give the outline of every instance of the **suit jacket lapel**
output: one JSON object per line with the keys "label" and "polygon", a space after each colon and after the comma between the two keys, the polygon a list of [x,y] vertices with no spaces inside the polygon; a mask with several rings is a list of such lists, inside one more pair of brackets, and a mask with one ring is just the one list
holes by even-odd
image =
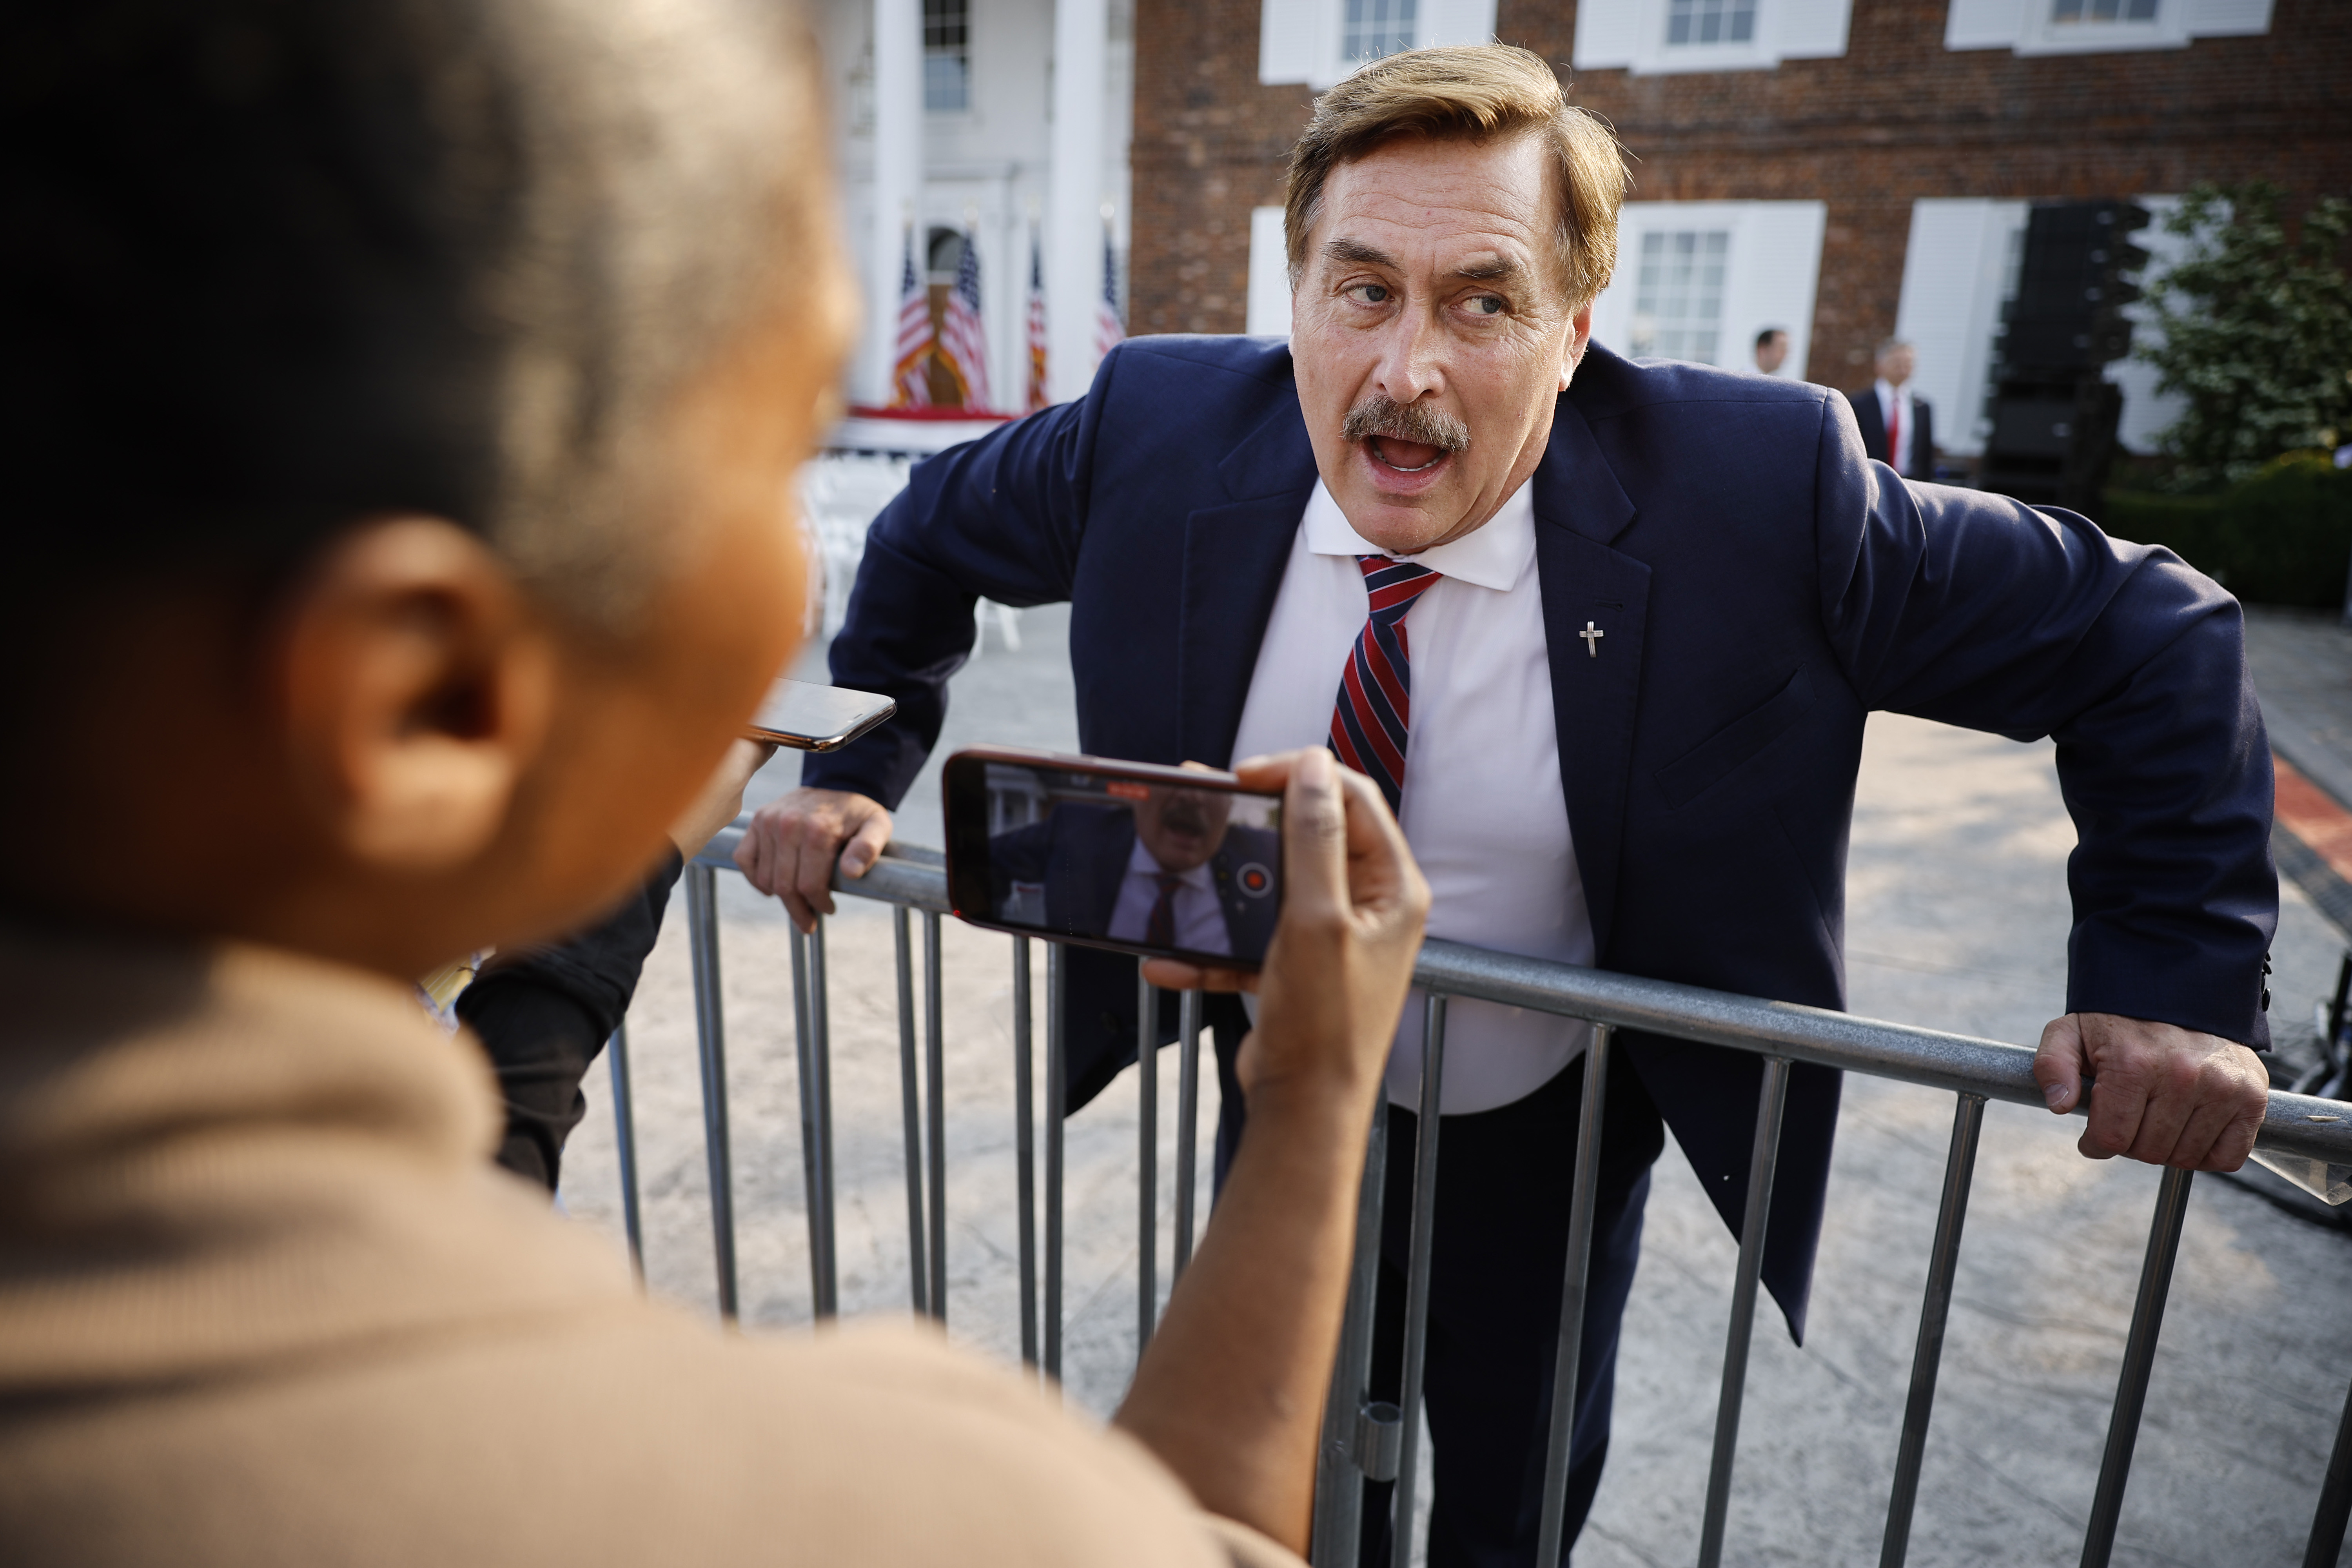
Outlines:
{"label": "suit jacket lapel", "polygon": [[[1650,567],[1609,546],[1636,515],[1574,404],[1562,397],[1546,454],[1534,478],[1537,553],[1563,790],[1599,962],[1606,963],[1621,867],[1622,835],[1638,699]],[[1589,641],[1581,635],[1589,625],[1597,636]]]}
{"label": "suit jacket lapel", "polygon": [[1218,469],[1232,502],[1192,511],[1187,519],[1183,552],[1178,680],[1181,758],[1223,767],[1228,765],[1258,651],[1297,531],[1317,478],[1311,447],[1294,395],[1226,458]]}

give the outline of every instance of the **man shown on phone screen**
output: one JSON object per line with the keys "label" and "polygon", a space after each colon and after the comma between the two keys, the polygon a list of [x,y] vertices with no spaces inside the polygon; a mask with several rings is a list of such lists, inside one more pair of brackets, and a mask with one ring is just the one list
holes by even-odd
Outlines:
{"label": "man shown on phone screen", "polygon": [[1113,781],[1110,791],[1128,795],[1120,804],[1058,803],[1045,820],[994,836],[988,844],[997,919],[1059,934],[1261,962],[1280,901],[1275,869],[1280,864],[1277,833],[1232,822],[1237,800],[1230,792]]}

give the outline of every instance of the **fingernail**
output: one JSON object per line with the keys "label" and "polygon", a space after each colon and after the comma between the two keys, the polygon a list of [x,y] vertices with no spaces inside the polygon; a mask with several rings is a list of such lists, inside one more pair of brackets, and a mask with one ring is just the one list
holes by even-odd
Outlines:
{"label": "fingernail", "polygon": [[2044,1088],[2045,1100],[2050,1108],[2054,1110],[2061,1109],[2067,1098],[2068,1092],[2064,1085],[2054,1084]]}

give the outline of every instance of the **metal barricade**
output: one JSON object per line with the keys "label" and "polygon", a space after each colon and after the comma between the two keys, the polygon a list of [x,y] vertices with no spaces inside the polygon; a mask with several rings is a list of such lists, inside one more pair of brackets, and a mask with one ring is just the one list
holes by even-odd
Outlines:
{"label": "metal barricade", "polygon": [[[1409,1563],[1418,1442],[1448,998],[1474,998],[1590,1022],[1544,1479],[1538,1562],[1559,1562],[1612,1037],[1626,1028],[1745,1051],[1764,1062],[1701,1532],[1700,1568],[1722,1562],[1768,1215],[1790,1068],[1802,1062],[1952,1092],[1955,1113],[1882,1546],[1881,1568],[1905,1563],[1986,1102],[2043,1105],[2027,1047],[1429,941],[1414,973],[1428,1000],[1415,1148],[1389,1149],[1386,1116],[1372,1119],[1345,1321],[1324,1418],[1315,1498],[1313,1562],[1320,1568],[1355,1568],[1365,1481],[1396,1481],[1395,1568]],[[893,904],[912,1309],[947,1319],[945,1130],[940,920],[948,910],[943,861],[938,853],[893,844],[861,880],[835,884],[839,893]],[[1012,938],[1020,1335],[1023,1360],[1057,1379],[1062,1352],[1064,1118],[1045,1116],[1042,1227],[1034,1162],[1033,1027],[1029,942]],[[2192,1184],[2191,1173],[2166,1169],[2159,1186],[2081,1561],[2092,1568],[2109,1562]],[[720,1311],[732,1321],[738,1300],[714,873],[731,868],[740,826],[720,834],[685,876]],[[812,1294],[819,1318],[836,1311],[829,1038],[823,923],[792,945]],[[1402,1393],[1398,1404],[1370,1400],[1371,1325],[1388,1159],[1413,1160]],[[1157,993],[1140,982],[1137,1353],[1149,1342],[1158,1313]],[[1190,993],[1180,998],[1178,1113],[1171,1280],[1192,1257],[1202,1001]],[[2273,1091],[2257,1148],[2305,1160],[2352,1166],[2352,1124],[2343,1102]],[[2352,1394],[2348,1394],[2307,1543],[2306,1568],[2335,1563],[2352,1509]],[[625,1030],[613,1037],[612,1073],[625,1208],[633,1261],[642,1258]],[[1065,1102],[1061,948],[1047,945],[1045,1106]],[[919,1050],[912,925],[921,921]]]}

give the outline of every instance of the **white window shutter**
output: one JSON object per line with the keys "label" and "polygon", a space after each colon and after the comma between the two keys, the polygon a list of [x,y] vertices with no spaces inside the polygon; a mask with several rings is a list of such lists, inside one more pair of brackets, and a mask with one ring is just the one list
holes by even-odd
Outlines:
{"label": "white window shutter", "polygon": [[1490,43],[1495,37],[1496,0],[1421,0],[1415,46],[1423,47]]}
{"label": "white window shutter", "polygon": [[1279,206],[1264,206],[1252,209],[1248,261],[1245,331],[1250,335],[1288,336],[1291,325],[1292,295],[1288,280],[1283,221],[1285,209]]}
{"label": "white window shutter", "polygon": [[2186,5],[2186,31],[2192,37],[2263,36],[2270,31],[2273,0],[2173,0]]}
{"label": "white window shutter", "polygon": [[1841,58],[1846,54],[1852,0],[1769,0],[1768,16],[1774,31],[1777,57],[1783,58]]}
{"label": "white window shutter", "polygon": [[1318,76],[1317,48],[1324,32],[1321,12],[1328,8],[1328,0],[1262,0],[1258,78],[1262,84],[1270,85],[1309,82]]}
{"label": "white window shutter", "polygon": [[1724,310],[1724,344],[1718,362],[1726,368],[1752,368],[1754,339],[1766,327],[1779,327],[1790,332],[1790,351],[1782,375],[1806,376],[1826,213],[1825,204],[1818,201],[1760,201],[1740,204]]}
{"label": "white window shutter", "polygon": [[1978,299],[1989,227],[1996,222],[1996,203],[1981,199],[1922,199],[1913,204],[1895,333],[1915,344],[1916,353],[1914,390],[1932,405],[1942,444],[1948,451],[1970,434],[1981,393],[1980,366],[1977,388],[1967,387],[1971,361],[1986,346],[1972,342],[1972,333],[1984,314]]}
{"label": "white window shutter", "polygon": [[2046,5],[2048,0],[1949,0],[1945,45],[1950,50],[2015,47],[2021,40],[2026,28],[2028,5],[2038,3]]}
{"label": "white window shutter", "polygon": [[1640,50],[1643,21],[1654,8],[1643,0],[1580,0],[1577,9],[1572,64],[1579,69],[1620,68],[1633,67]]}

